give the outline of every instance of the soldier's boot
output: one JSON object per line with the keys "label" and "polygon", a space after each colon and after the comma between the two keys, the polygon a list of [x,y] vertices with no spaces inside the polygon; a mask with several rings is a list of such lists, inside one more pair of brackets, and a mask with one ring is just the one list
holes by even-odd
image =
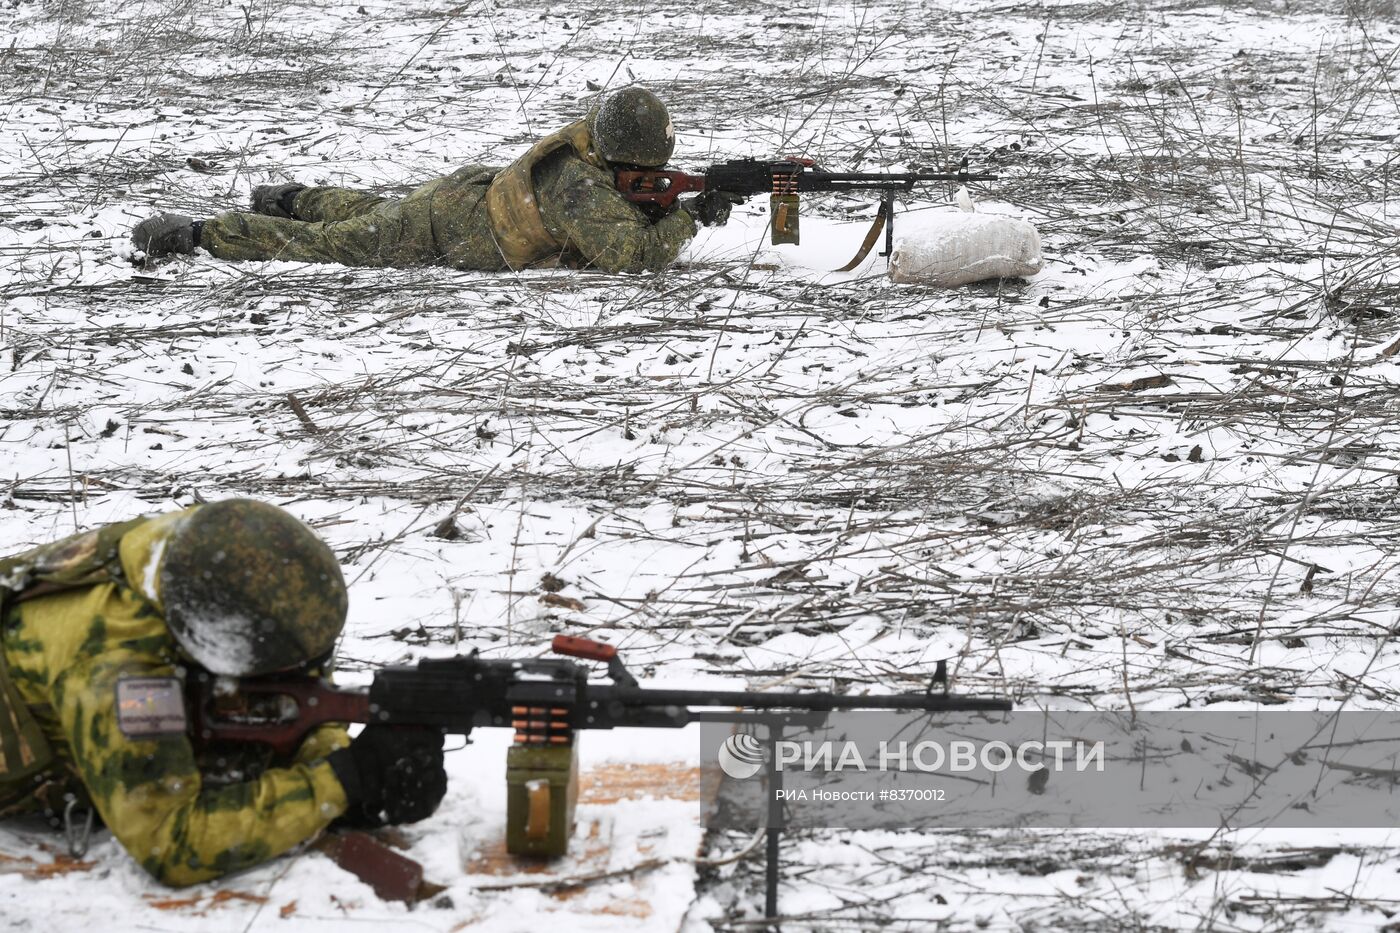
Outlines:
{"label": "soldier's boot", "polygon": [[199,244],[199,229],[202,225],[188,216],[170,213],[159,213],[138,223],[131,234],[132,243],[148,257],[160,257],[176,254],[190,254]]}
{"label": "soldier's boot", "polygon": [[297,219],[293,210],[295,198],[307,186],[294,183],[273,185],[260,185],[253,188],[250,200],[250,210],[254,213],[285,219]]}

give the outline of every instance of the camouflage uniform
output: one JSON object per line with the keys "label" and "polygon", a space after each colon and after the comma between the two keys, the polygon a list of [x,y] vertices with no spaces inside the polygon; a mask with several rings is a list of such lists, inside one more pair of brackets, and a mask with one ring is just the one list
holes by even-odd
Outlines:
{"label": "camouflage uniform", "polygon": [[217,258],[240,260],[286,260],[368,266],[442,265],[471,270],[563,266],[615,272],[657,271],[669,265],[695,233],[695,221],[685,209],[676,209],[653,223],[641,209],[617,192],[609,165],[593,152],[586,121],[579,121],[540,141],[505,170],[473,165],[429,182],[400,200],[339,188],[308,188],[297,194],[292,205],[296,221],[248,213],[225,213],[204,222],[199,243]]}
{"label": "camouflage uniform", "polygon": [[[92,804],[115,837],[150,874],[169,885],[192,884],[258,864],[315,836],[347,808],[345,792],[324,757],[350,742],[343,728],[326,726],[310,735],[290,762],[254,761],[250,776],[229,773],[229,761],[211,761],[215,749],[198,757],[187,733],[130,736],[117,707],[120,680],[180,677],[186,664],[163,618],[154,569],[171,526],[186,511],[99,529],[0,563],[0,815],[38,811],[61,812],[68,793]],[[212,780],[215,764],[222,764],[226,784]]]}

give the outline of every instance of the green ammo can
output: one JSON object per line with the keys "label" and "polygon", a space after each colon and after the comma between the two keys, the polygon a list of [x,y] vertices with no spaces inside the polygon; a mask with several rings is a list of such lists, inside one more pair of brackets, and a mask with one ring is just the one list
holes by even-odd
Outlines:
{"label": "green ammo can", "polygon": [[773,245],[781,245],[785,244],[796,245],[800,243],[799,209],[800,211],[799,196],[795,193],[781,193],[775,192],[770,197],[771,225],[770,240]]}
{"label": "green ammo can", "polygon": [[507,821],[506,850],[513,855],[551,858],[565,855],[573,828],[578,789],[578,763],[576,746],[570,741],[565,744],[536,745],[516,744],[509,748],[507,759]]}

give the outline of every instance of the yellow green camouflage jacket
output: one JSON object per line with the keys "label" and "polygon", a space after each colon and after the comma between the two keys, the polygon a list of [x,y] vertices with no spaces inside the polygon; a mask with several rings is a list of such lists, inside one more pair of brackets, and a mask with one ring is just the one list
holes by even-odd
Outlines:
{"label": "yellow green camouflage jacket", "polygon": [[[292,760],[275,767],[253,766],[251,778],[216,784],[213,763],[198,755],[190,737],[182,701],[152,730],[130,714],[131,683],[183,677],[186,663],[163,619],[155,572],[164,535],[178,512],[79,535],[0,562],[0,816],[26,812],[62,813],[64,797],[72,793],[94,805],[108,829],[145,870],[164,883],[177,886],[200,882],[261,863],[314,837],[347,809],[344,792],[324,756],[349,742],[342,727],[324,727],[308,737]],[[119,707],[119,692],[129,705],[126,717]]]}

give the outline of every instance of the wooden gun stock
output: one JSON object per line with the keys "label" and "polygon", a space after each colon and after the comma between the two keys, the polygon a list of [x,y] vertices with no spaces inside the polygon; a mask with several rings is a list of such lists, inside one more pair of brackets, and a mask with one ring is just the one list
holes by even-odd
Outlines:
{"label": "wooden gun stock", "polygon": [[681,194],[705,191],[706,180],[704,175],[692,175],[681,171],[641,170],[623,170],[616,173],[616,187],[631,202],[641,204],[652,204],[669,209]]}
{"label": "wooden gun stock", "polygon": [[217,688],[196,691],[193,705],[195,734],[202,743],[253,742],[269,746],[278,756],[291,757],[309,732],[327,723],[368,723],[371,719],[370,695],[363,691],[336,687],[322,680],[289,678],[285,680],[248,680],[239,682],[235,691],[222,695]]}

